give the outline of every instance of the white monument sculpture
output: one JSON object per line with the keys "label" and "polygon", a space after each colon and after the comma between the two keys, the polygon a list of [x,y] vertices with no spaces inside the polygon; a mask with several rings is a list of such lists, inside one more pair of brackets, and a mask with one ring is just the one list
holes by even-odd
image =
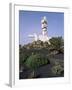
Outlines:
{"label": "white monument sculpture", "polygon": [[48,42],[50,44],[48,36],[47,27],[48,27],[48,23],[45,15],[41,21],[42,34],[37,36],[37,34],[35,32],[33,35],[29,35],[29,37],[34,39],[34,41],[40,40],[44,42]]}

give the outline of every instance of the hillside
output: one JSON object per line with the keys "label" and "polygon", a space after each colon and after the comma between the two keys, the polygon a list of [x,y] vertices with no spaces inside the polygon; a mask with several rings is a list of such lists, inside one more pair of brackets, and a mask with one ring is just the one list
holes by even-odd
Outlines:
{"label": "hillside", "polygon": [[[43,42],[39,40],[38,41],[34,41],[31,43],[26,44],[28,45],[21,46],[20,44],[19,49],[20,49],[19,52],[20,50],[19,55],[20,55],[19,59],[20,65],[19,64],[20,68],[20,79],[25,78],[30,78],[45,77],[52,77],[61,76],[65,75],[63,74],[64,70],[63,72],[64,68],[63,70],[64,66],[64,61],[63,63],[64,59],[64,50],[63,48],[64,46],[62,37],[57,37],[50,39],[50,44],[49,46],[48,42]],[[60,69],[59,70],[59,71],[56,70]]]}

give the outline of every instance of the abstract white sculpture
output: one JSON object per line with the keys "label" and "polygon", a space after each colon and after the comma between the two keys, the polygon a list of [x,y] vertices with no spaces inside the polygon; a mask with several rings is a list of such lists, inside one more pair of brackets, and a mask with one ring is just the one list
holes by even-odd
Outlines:
{"label": "abstract white sculpture", "polygon": [[37,35],[35,32],[33,35],[29,35],[29,37],[34,39],[35,41],[40,40],[44,42],[48,42],[50,44],[48,36],[47,28],[48,26],[48,22],[46,17],[45,15],[41,21],[42,34],[38,36]]}

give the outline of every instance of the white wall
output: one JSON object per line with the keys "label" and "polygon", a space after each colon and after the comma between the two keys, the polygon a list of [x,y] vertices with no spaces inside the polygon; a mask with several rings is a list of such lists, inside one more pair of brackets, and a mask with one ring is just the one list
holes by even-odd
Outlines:
{"label": "white wall", "polygon": [[[47,3],[48,0],[1,0],[0,3],[0,90],[4,89],[7,90],[5,89],[10,89],[9,85],[8,87],[9,79],[9,2],[17,2],[21,1],[19,2],[25,2],[23,3],[28,5],[29,4],[45,5],[43,4],[47,5],[49,3],[50,4],[57,4],[58,6],[62,5],[63,6],[69,6],[70,8],[70,24],[72,23],[72,7],[71,3],[72,5],[72,0],[49,0],[49,2]],[[29,90],[27,89],[32,90],[39,89],[43,90],[45,89],[49,90],[47,89],[52,90],[71,90],[72,88],[72,83],[69,84],[60,84],[48,85],[37,87],[32,87],[34,86],[28,87],[27,86],[23,88],[23,89],[27,90],[25,89]],[[71,53],[72,53],[70,50],[70,66],[71,68],[70,71],[72,77],[72,68],[71,64],[72,62],[71,58],[72,60],[72,56]],[[70,33],[71,38],[72,38],[72,34],[71,36],[72,30],[72,25],[70,25],[70,30],[71,30]],[[69,42],[71,46],[70,47],[72,50],[72,42],[70,38],[70,42]],[[71,76],[71,82],[72,82],[72,78]],[[56,3],[59,2],[58,4]],[[17,89],[16,87],[15,89]]]}

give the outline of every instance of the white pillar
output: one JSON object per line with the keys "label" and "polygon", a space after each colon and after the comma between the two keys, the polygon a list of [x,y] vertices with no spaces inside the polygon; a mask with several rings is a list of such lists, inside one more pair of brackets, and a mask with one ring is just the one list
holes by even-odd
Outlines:
{"label": "white pillar", "polygon": [[41,21],[42,27],[41,25],[42,30],[42,34],[45,35],[47,35],[47,20],[45,16],[44,16],[42,20]]}

